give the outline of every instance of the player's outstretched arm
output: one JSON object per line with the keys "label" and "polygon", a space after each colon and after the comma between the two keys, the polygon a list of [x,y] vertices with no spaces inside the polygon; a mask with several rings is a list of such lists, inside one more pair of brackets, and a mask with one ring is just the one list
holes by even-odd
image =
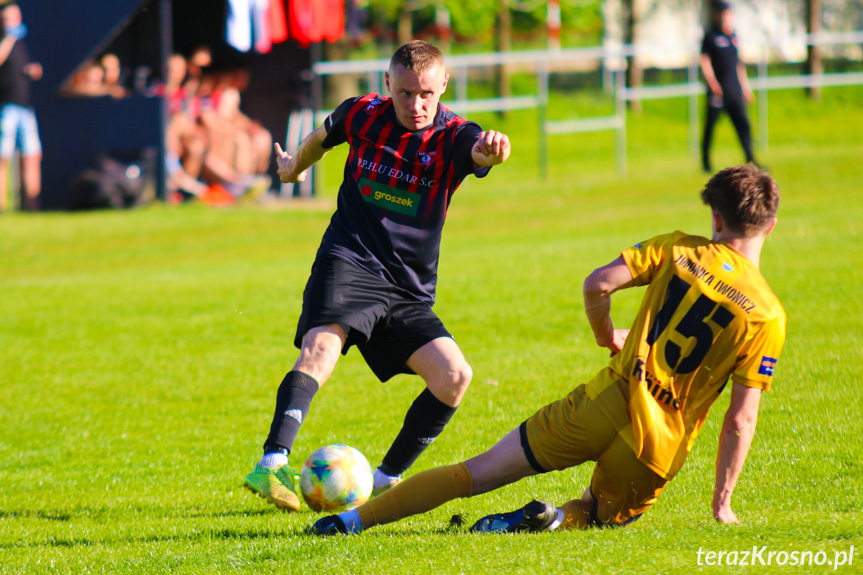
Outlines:
{"label": "player's outstretched arm", "polygon": [[511,151],[511,147],[509,139],[507,135],[490,129],[489,131],[481,132],[471,150],[471,155],[473,160],[476,165],[484,167],[491,167],[505,162],[508,158]]}
{"label": "player's outstretched arm", "polygon": [[716,479],[712,505],[714,518],[721,523],[739,523],[737,518],[731,507],[731,497],[740,473],[749,451],[757,423],[757,417],[762,390],[733,383],[729,408],[726,412],[720,436],[716,468]]}
{"label": "player's outstretched arm", "polygon": [[309,134],[301,143],[295,155],[291,156],[284,152],[277,141],[274,145],[278,169],[276,169],[282,183],[297,183],[305,180],[308,168],[323,158],[329,150],[322,145],[327,132],[322,125]]}
{"label": "player's outstretched arm", "polygon": [[621,351],[630,330],[615,330],[610,316],[611,306],[611,295],[616,291],[630,287],[634,285],[631,273],[622,256],[620,256],[610,263],[593,271],[585,280],[583,290],[585,310],[598,345],[609,349],[613,355]]}

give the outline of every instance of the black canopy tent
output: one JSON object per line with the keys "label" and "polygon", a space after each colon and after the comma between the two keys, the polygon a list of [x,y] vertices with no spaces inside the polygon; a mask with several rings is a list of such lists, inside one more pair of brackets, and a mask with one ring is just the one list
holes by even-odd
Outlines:
{"label": "black canopy tent", "polygon": [[214,67],[243,67],[251,73],[249,86],[243,95],[243,110],[264,125],[277,141],[284,141],[290,111],[308,103],[308,85],[302,78],[302,70],[310,68],[309,52],[290,41],[274,45],[270,54],[240,53],[225,43],[225,0],[79,0],[75,2],[57,2],[53,0],[19,0],[29,31],[27,42],[32,58],[43,64],[44,77],[33,85],[33,104],[36,110],[43,147],[43,179],[42,206],[47,209],[63,209],[67,205],[70,183],[77,174],[94,165],[100,154],[118,154],[129,157],[148,149],[158,150],[157,183],[164,183],[164,132],[166,108],[162,99],[136,92],[126,98],[96,97],[69,97],[61,94],[62,85],[86,61],[109,51],[118,55],[124,68],[130,71],[151,70],[150,83],[162,77],[167,57],[174,51],[187,55],[196,47],[206,45],[212,48]]}

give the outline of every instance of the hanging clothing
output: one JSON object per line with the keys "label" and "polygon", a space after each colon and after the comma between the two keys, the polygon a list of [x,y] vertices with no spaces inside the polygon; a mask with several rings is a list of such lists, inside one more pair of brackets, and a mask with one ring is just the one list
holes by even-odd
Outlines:
{"label": "hanging clothing", "polygon": [[315,33],[314,17],[312,10],[312,0],[290,0],[288,3],[288,14],[289,34],[290,38],[297,42],[300,46],[304,48],[308,47],[311,42],[318,41],[314,39]]}
{"label": "hanging clothing", "polygon": [[303,47],[307,47],[313,42],[329,41],[336,42],[344,36],[345,28],[344,0],[289,0],[286,11],[284,0],[228,0],[227,43],[241,52],[247,52],[253,48],[260,53],[267,53],[271,51],[272,44],[282,42],[290,38]]}
{"label": "hanging clothing", "polygon": [[252,17],[255,51],[259,53],[269,53],[272,47],[271,24],[271,0],[252,0]]}
{"label": "hanging clothing", "polygon": [[288,26],[285,7],[284,0],[270,0],[270,18],[271,26],[270,28],[272,43],[280,43],[285,41],[288,37]]}
{"label": "hanging clothing", "polygon": [[315,2],[323,8],[322,13],[323,19],[319,21],[321,29],[322,38],[330,42],[335,42],[339,40],[343,37],[345,29],[345,19],[344,0],[318,0]]}
{"label": "hanging clothing", "polygon": [[288,6],[289,36],[303,47],[307,47],[311,43],[326,40],[332,42],[339,40],[344,34],[344,0],[290,0]]}
{"label": "hanging clothing", "polygon": [[252,28],[251,17],[252,11],[251,0],[228,0],[228,13],[226,31],[226,39],[228,44],[240,52],[248,52],[252,46]]}

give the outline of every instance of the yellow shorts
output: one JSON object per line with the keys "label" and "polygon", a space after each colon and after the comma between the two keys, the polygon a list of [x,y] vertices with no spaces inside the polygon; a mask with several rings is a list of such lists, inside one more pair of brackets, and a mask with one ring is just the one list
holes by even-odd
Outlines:
{"label": "yellow shorts", "polygon": [[[668,482],[638,460],[635,454],[619,435],[611,421],[587,395],[585,385],[581,385],[564,398],[545,406],[523,423],[520,428],[521,442],[530,463],[539,472],[567,469],[590,460],[597,462],[590,488],[596,502],[592,515],[593,522],[600,525],[623,525],[636,519],[653,504]],[[608,377],[604,370],[596,377]],[[613,387],[606,392],[615,393]]]}

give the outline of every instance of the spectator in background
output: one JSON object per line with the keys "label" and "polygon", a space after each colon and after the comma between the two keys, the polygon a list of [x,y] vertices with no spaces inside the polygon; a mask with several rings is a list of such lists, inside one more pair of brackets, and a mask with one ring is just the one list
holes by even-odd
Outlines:
{"label": "spectator in background", "polygon": [[122,70],[119,58],[111,53],[106,53],[97,62],[91,59],[84,62],[75,72],[62,88],[63,95],[73,97],[97,97],[110,96],[118,99],[128,96],[128,91],[122,85]]}
{"label": "spectator in background", "polygon": [[266,129],[240,111],[241,92],[247,87],[249,78],[247,71],[235,69],[202,75],[197,92],[197,121],[206,133],[208,157],[212,157],[214,164],[220,164],[236,173],[237,177],[230,178],[248,188],[254,188],[256,194],[271,183],[266,175],[272,154],[272,136]]}
{"label": "spectator in background", "polygon": [[168,58],[167,67],[168,74],[161,95],[167,99],[169,112],[169,120],[166,132],[166,158],[169,189],[176,194],[177,201],[182,201],[183,193],[200,198],[206,197],[209,190],[208,186],[200,181],[206,153],[206,136],[196,123],[193,115],[190,111],[191,103],[194,99],[186,85],[187,67],[185,58],[177,53]]}
{"label": "spectator in background", "polygon": [[63,86],[62,91],[63,95],[73,97],[97,97],[106,95],[103,82],[105,75],[104,70],[92,60],[86,60],[73,74],[67,84]]}
{"label": "spectator in background", "polygon": [[114,53],[106,53],[100,59],[100,66],[104,72],[103,79],[103,85],[106,94],[116,98],[127,97],[128,91],[124,86],[124,78],[120,60]]}
{"label": "spectator in background", "polygon": [[755,163],[752,147],[751,131],[746,109],[746,104],[752,101],[753,97],[746,73],[745,67],[738,57],[737,38],[734,32],[734,14],[729,3],[724,1],[715,1],[712,6],[712,26],[705,31],[701,52],[700,63],[708,88],[708,104],[702,146],[703,171],[711,173],[710,148],[714,126],[723,109],[728,112],[743,148],[747,162]]}
{"label": "spectator in background", "polygon": [[190,56],[187,63],[189,77],[199,80],[204,75],[205,71],[212,66],[212,53],[210,48],[204,44],[200,46],[196,47]]}
{"label": "spectator in background", "polygon": [[[264,160],[254,153],[256,140],[236,125],[245,122],[251,126],[255,123],[239,113],[239,92],[232,88],[219,88],[220,81],[207,76],[190,76],[189,63],[182,55],[174,54],[168,60],[168,76],[160,94],[168,99],[170,117],[166,136],[169,187],[179,193],[178,198],[194,196],[210,204],[227,205],[242,196],[252,197],[266,191],[271,183],[269,178],[255,175],[255,167],[263,161],[265,172],[270,159],[271,134],[260,128],[267,140]],[[207,64],[199,60],[197,73]],[[224,98],[223,91],[229,95]]]}
{"label": "spectator in background", "polygon": [[257,122],[246,115],[240,109],[241,98],[239,89],[233,87],[229,87],[222,90],[218,106],[215,111],[220,120],[225,123],[235,144],[234,164],[237,170],[241,173],[256,175],[266,174],[272,155],[272,135]]}
{"label": "spectator in background", "polygon": [[8,196],[8,167],[17,146],[20,142],[22,170],[21,176],[24,192],[22,207],[29,211],[38,211],[38,199],[41,188],[41,165],[42,151],[35,114],[30,105],[30,81],[42,78],[42,66],[37,62],[31,62],[23,40],[27,33],[20,9],[16,4],[7,0],[0,0],[0,17],[3,27],[3,35],[0,41],[0,211],[5,209]]}

